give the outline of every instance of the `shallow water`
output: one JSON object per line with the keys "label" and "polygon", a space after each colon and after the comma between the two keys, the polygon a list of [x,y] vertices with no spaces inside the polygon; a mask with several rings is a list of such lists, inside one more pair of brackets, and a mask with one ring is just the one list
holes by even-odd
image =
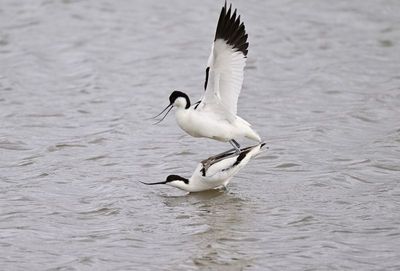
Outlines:
{"label": "shallow water", "polygon": [[172,173],[190,176],[198,161],[229,148],[227,144],[186,136],[177,126],[172,115],[156,127],[144,119],[158,113],[167,103],[167,97],[173,89],[185,90],[194,100],[201,96],[206,61],[221,4],[214,1],[71,1],[24,1],[0,0],[0,9],[0,270],[238,270],[400,270],[400,3],[394,0],[380,1],[234,1],[248,29],[250,44],[244,87],[239,103],[239,115],[250,121],[268,144],[270,150],[251,162],[235,177],[226,193],[218,191],[189,195],[169,187],[150,187],[141,185],[138,181],[160,181]]}

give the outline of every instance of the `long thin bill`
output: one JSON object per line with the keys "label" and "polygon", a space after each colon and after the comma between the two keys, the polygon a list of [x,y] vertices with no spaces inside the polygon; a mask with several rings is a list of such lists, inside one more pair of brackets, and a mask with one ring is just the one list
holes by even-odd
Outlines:
{"label": "long thin bill", "polygon": [[139,182],[143,183],[141,184],[149,185],[153,185],[166,184],[166,182],[164,181],[162,182],[148,183],[140,181]]}
{"label": "long thin bill", "polygon": [[161,115],[163,113],[171,106],[173,105],[171,104],[170,104],[162,110],[159,114],[153,117],[147,119],[147,120],[154,119]]}
{"label": "long thin bill", "polygon": [[171,106],[167,112],[163,117],[163,118],[158,121],[152,124],[155,125],[163,121],[170,111],[171,111],[173,107],[171,104]]}

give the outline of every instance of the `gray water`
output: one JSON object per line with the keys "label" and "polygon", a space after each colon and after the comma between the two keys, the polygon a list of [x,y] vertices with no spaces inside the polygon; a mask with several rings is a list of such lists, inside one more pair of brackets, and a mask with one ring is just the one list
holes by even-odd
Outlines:
{"label": "gray water", "polygon": [[119,1],[103,0],[81,1],[32,1],[0,0],[0,270],[400,270],[400,2],[396,0],[286,1],[234,1],[248,29],[250,46],[243,90],[239,102],[239,115],[250,121],[270,148],[263,155],[252,161],[233,179],[227,192],[216,191],[190,195],[170,187],[151,187],[142,185],[137,181],[161,181],[170,173],[189,177],[200,160],[229,148],[227,143],[191,138],[179,129],[172,115],[156,127],[144,119],[156,115],[168,102],[167,97],[174,88],[185,91],[195,100],[201,96],[205,67],[222,1]]}

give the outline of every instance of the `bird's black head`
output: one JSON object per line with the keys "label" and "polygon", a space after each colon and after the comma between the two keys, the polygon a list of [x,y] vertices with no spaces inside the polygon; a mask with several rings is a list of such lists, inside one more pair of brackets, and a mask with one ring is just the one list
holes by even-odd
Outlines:
{"label": "bird's black head", "polygon": [[186,104],[185,109],[188,109],[191,105],[190,100],[187,94],[184,93],[180,91],[173,91],[169,97],[169,100],[171,105],[175,103],[176,99],[180,98],[184,98],[186,100]]}
{"label": "bird's black head", "polygon": [[181,181],[186,184],[190,183],[189,182],[189,180],[185,178],[178,175],[171,175],[167,176],[165,183],[167,183],[175,181]]}
{"label": "bird's black head", "polygon": [[[165,181],[150,183],[139,181],[142,183],[148,185],[154,185],[165,184],[169,184],[169,185],[178,187],[184,184],[188,184],[189,182],[189,180],[185,178],[178,175],[168,175]],[[172,182],[176,181],[183,182],[181,183],[174,183]]]}
{"label": "bird's black head", "polygon": [[158,117],[166,111],[167,111],[163,117],[155,123],[153,124],[157,124],[164,120],[165,118],[174,106],[178,108],[182,108],[189,109],[191,105],[189,97],[184,93],[180,91],[173,91],[169,97],[170,104],[162,110],[159,114],[154,117],[152,117],[152,119],[156,119]]}

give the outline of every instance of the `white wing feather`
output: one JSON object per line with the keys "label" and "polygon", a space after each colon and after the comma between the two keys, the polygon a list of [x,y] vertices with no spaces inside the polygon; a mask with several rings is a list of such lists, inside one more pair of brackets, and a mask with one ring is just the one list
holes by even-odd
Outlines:
{"label": "white wing feather", "polygon": [[236,120],[238,98],[241,92],[244,75],[244,68],[246,64],[247,46],[248,48],[247,35],[245,32],[244,23],[240,24],[240,16],[236,19],[236,9],[231,17],[231,7],[227,11],[226,6],[223,7],[217,27],[216,38],[213,44],[210,56],[208,62],[209,71],[206,80],[206,90],[199,106],[199,110],[211,111],[224,117],[230,121]]}
{"label": "white wing feather", "polygon": [[209,66],[210,67],[209,74],[209,82],[202,102],[205,110],[212,110],[217,112],[221,111],[219,107],[222,107],[223,111],[226,111],[236,117],[237,111],[237,103],[242,86],[244,74],[244,68],[246,64],[246,59],[242,52],[234,50],[233,46],[229,45],[223,39],[219,39],[214,42],[213,50],[210,59],[212,60]]}

